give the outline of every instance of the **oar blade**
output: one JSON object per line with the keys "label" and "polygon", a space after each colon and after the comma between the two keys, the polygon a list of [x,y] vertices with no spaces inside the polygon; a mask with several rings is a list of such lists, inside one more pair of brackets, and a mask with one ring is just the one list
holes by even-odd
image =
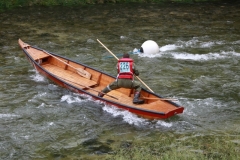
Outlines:
{"label": "oar blade", "polygon": [[78,74],[88,79],[91,79],[91,74],[83,69],[82,68],[78,68],[76,69]]}

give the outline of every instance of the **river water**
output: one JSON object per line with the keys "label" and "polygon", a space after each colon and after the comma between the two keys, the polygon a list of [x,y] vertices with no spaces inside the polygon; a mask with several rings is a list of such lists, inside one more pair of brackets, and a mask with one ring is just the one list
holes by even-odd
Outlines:
{"label": "river water", "polygon": [[[49,159],[65,157],[81,157],[90,158],[94,155],[100,155],[113,152],[122,142],[137,139],[151,143],[160,133],[173,134],[215,134],[219,136],[230,135],[236,143],[240,143],[239,135],[240,131],[240,71],[239,67],[240,53],[240,4],[190,4],[186,5],[173,3],[164,5],[145,4],[107,5],[101,5],[78,7],[30,7],[14,9],[0,14],[0,44],[1,48],[0,55],[0,96],[1,100],[0,109],[0,159]],[[148,120],[104,104],[94,101],[90,97],[73,93],[56,85],[36,72],[27,60],[17,43],[18,37],[30,44],[75,60],[104,71],[116,76],[115,67],[116,60],[95,40],[98,39],[117,55],[127,52],[132,53],[135,49],[139,49],[145,40],[153,40],[160,46],[160,52],[152,55],[142,54],[131,54],[140,71],[140,78],[155,92],[165,97],[178,98],[177,102],[185,107],[184,113],[165,120]]]}

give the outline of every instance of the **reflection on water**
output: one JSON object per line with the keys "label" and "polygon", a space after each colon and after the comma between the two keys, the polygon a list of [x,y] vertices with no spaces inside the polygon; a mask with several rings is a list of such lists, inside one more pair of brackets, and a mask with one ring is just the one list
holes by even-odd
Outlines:
{"label": "reflection on water", "polygon": [[[178,5],[174,4],[164,5],[153,5],[130,4],[126,5],[104,5],[77,7],[71,8],[57,7],[51,8],[35,7],[15,9],[1,14],[0,37],[1,52],[0,57],[0,94],[1,102],[0,106],[1,154],[1,159],[43,159],[61,157],[74,157],[80,155],[94,158],[93,154],[99,155],[112,152],[121,145],[128,145],[128,141],[144,139],[151,142],[162,133],[187,134],[185,133],[199,132],[203,134],[219,132],[220,136],[222,132],[228,134],[239,132],[239,117],[240,87],[239,82],[240,36],[239,5],[219,4]],[[117,75],[114,68],[116,60],[95,40],[100,39],[115,55],[120,55],[125,52],[131,53],[145,41],[150,39],[156,41],[160,47],[160,52],[154,55],[136,54],[132,55],[141,72],[140,78],[157,93],[163,96],[177,98],[179,103],[185,107],[184,113],[166,120],[148,120],[93,100],[86,95],[79,95],[57,86],[36,72],[24,56],[17,44],[18,37],[28,43],[100,69],[112,75]]]}

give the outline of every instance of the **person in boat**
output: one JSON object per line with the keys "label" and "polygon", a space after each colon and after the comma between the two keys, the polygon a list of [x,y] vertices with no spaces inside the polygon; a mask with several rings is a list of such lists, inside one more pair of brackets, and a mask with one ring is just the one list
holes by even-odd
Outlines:
{"label": "person in boat", "polygon": [[105,96],[103,95],[113,90],[120,88],[124,88],[135,89],[135,95],[134,93],[133,103],[136,104],[143,104],[145,100],[141,100],[139,99],[141,90],[142,89],[141,84],[137,81],[134,80],[134,73],[137,77],[139,74],[139,73],[134,63],[133,59],[130,58],[128,53],[124,53],[122,58],[118,60],[117,67],[118,74],[116,79],[115,81],[111,83],[100,92],[99,92],[98,96],[101,97]]}

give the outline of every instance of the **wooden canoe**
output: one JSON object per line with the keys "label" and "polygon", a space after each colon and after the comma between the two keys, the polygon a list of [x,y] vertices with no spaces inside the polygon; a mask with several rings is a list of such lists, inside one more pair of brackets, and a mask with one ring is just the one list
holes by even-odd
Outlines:
{"label": "wooden canoe", "polygon": [[98,97],[98,93],[104,88],[111,82],[115,80],[115,77],[98,70],[85,65],[44,50],[30,45],[25,43],[19,38],[18,43],[28,59],[32,64],[37,71],[57,84],[70,90],[77,93],[90,95],[93,99],[102,101],[109,105],[115,106],[124,109],[141,116],[145,118],[154,119],[165,119],[175,115],[183,112],[184,108],[177,104],[169,100],[164,100],[162,97],[143,88],[141,92],[141,97],[144,97],[145,103],[140,105],[132,103],[134,90],[131,89],[121,88],[110,92],[102,98]]}

